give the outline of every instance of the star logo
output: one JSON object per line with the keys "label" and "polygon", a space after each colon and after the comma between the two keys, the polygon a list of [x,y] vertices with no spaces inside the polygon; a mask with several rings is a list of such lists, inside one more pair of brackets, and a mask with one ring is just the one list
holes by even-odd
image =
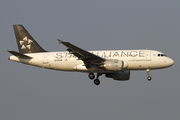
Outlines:
{"label": "star logo", "polygon": [[22,41],[19,41],[20,45],[22,46],[21,49],[30,49],[31,47],[31,43],[34,42],[26,37],[28,36],[24,37]]}

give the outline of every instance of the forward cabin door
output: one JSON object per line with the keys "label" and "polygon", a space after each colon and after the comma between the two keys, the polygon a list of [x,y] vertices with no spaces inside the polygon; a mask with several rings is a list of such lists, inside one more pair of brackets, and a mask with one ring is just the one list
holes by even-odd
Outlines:
{"label": "forward cabin door", "polygon": [[151,60],[151,51],[147,50],[146,51],[146,60],[149,61]]}

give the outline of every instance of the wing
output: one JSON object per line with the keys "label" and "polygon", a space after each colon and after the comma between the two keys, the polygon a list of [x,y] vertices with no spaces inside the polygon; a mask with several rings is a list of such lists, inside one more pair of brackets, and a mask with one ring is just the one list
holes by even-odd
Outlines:
{"label": "wing", "polygon": [[84,50],[68,42],[64,42],[64,41],[58,39],[60,45],[60,43],[61,43],[67,47],[70,54],[72,54],[78,58],[78,59],[83,61],[84,62],[86,66],[101,65],[104,63],[105,59],[94,54]]}

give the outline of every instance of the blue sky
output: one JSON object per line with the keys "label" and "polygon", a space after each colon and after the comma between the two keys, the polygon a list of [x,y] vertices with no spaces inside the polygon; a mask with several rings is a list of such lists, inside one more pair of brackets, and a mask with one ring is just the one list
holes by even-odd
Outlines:
{"label": "blue sky", "polygon": [[[140,120],[144,119],[149,120],[155,119],[162,120],[176,119],[180,118],[180,103],[179,105],[180,98],[179,94],[180,88],[179,72],[180,64],[179,50],[180,38],[180,13],[180,1],[176,0],[135,0],[93,0],[89,1],[77,0],[52,0],[36,1],[32,0],[28,1],[20,0],[2,0],[0,6],[0,37],[1,41],[0,48],[0,104],[0,120],[7,120],[11,119],[16,120],[30,120],[34,119],[43,120],[55,119],[92,120],[107,120],[111,119],[136,120]],[[65,51],[66,47],[59,45],[57,39],[68,41],[86,50],[103,50],[148,49],[158,50],[164,53],[176,62],[172,67],[160,70],[151,71],[152,81],[148,82],[146,78],[146,71],[132,71],[130,80],[125,82],[114,81],[103,76],[100,77],[101,82],[101,86],[95,86],[92,81],[88,78],[87,74],[70,72],[54,71],[16,63],[8,60],[9,54],[6,50],[13,50],[18,51],[13,29],[12,24],[22,24],[42,47],[49,51]]]}

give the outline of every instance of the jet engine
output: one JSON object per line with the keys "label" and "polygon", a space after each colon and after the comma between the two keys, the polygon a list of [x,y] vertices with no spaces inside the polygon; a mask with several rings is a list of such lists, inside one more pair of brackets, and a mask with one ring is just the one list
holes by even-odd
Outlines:
{"label": "jet engine", "polygon": [[105,76],[109,78],[113,78],[115,80],[121,81],[125,81],[129,80],[130,76],[130,71],[123,71],[123,72],[109,73],[105,75]]}
{"label": "jet engine", "polygon": [[105,62],[103,66],[106,70],[111,71],[121,71],[125,68],[127,68],[127,63],[123,61],[119,60],[109,60],[105,61]]}

